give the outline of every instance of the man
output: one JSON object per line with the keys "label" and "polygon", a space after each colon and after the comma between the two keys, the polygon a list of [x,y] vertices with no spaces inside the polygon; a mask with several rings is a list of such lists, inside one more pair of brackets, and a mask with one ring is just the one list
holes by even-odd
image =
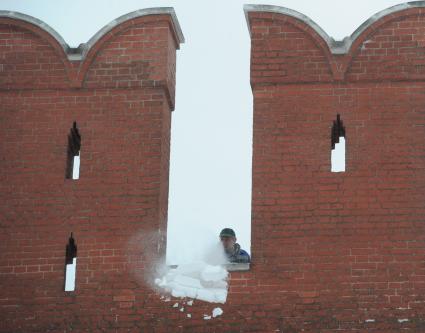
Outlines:
{"label": "man", "polygon": [[229,262],[234,263],[250,263],[250,257],[248,253],[242,249],[238,243],[236,243],[236,236],[234,230],[230,228],[224,228],[220,233],[220,239],[224,249]]}

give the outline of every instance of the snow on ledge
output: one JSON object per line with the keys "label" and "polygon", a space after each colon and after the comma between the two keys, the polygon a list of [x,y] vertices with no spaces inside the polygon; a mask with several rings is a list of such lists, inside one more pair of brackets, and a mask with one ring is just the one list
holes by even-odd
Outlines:
{"label": "snow on ledge", "polygon": [[249,271],[250,269],[250,263],[230,263],[223,266],[230,272],[235,271]]}
{"label": "snow on ledge", "polygon": [[[249,271],[250,269],[250,263],[229,263],[224,265],[223,265],[226,269],[226,270],[230,272],[237,271]],[[178,267],[178,265],[168,265],[168,267],[174,269]]]}

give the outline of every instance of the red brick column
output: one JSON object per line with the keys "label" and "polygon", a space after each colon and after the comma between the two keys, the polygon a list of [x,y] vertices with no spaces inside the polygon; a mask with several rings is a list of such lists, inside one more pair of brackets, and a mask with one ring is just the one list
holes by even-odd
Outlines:
{"label": "red brick column", "polygon": [[[251,82],[254,98],[252,230],[252,278],[246,279],[235,291],[245,288],[260,309],[271,305],[277,307],[264,310],[264,317],[276,317],[276,325],[283,332],[385,331],[399,332],[403,327],[415,333],[424,329],[425,307],[424,291],[425,283],[425,160],[424,65],[423,33],[425,26],[425,11],[423,2],[393,7],[375,16],[342,42],[336,42],[304,15],[283,8],[268,6],[247,6],[246,10],[251,36]],[[331,128],[337,114],[341,115],[346,131],[346,173],[331,173]]]}
{"label": "red brick column", "polygon": [[[150,301],[152,308],[158,307],[159,301],[145,282],[146,269],[165,252],[168,197],[169,152],[171,112],[174,108],[174,96],[176,51],[183,39],[173,9],[139,10],[119,18],[103,29],[86,44],[77,49],[70,49],[57,33],[40,21],[22,14],[6,12],[0,12],[0,206],[0,286],[0,332],[91,331],[129,327],[150,328],[151,312],[145,314],[143,308]],[[75,120],[81,135],[81,156],[80,179],[65,179],[68,134]],[[64,292],[65,247],[72,232],[78,248],[76,286],[75,292]]]}

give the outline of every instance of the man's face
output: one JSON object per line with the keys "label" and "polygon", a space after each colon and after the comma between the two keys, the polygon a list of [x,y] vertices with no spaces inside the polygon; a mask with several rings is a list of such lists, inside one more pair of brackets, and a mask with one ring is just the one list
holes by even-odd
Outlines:
{"label": "man's face", "polygon": [[227,236],[221,236],[220,239],[226,252],[231,252],[233,249],[235,242],[236,244],[236,239],[235,237]]}

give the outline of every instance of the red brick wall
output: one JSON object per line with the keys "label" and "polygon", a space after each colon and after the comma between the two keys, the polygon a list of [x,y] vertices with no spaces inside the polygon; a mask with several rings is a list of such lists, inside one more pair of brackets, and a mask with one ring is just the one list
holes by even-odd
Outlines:
{"label": "red brick wall", "polygon": [[[171,306],[178,300],[166,303],[143,280],[153,260],[165,249],[163,240],[167,216],[169,140],[174,94],[176,40],[167,15],[143,17],[123,23],[92,46],[82,61],[69,62],[63,49],[44,31],[15,19],[1,18],[0,49],[2,75],[0,79],[0,227],[0,331],[5,332],[331,332],[421,332],[425,330],[425,231],[423,216],[425,205],[424,113],[425,98],[421,62],[425,13],[421,8],[395,10],[368,25],[354,40],[346,54],[334,54],[320,34],[305,22],[290,15],[248,11],[252,42],[251,80],[254,98],[253,194],[252,209],[252,270],[231,274],[229,294],[222,316],[208,321],[202,319],[217,305],[196,301],[189,311],[181,312]],[[347,160],[346,173],[330,173],[330,128],[338,112],[346,126]],[[65,180],[66,137],[73,121],[77,121],[82,137],[80,180]],[[78,246],[77,283],[74,293],[63,292],[65,245],[72,230]]]}

